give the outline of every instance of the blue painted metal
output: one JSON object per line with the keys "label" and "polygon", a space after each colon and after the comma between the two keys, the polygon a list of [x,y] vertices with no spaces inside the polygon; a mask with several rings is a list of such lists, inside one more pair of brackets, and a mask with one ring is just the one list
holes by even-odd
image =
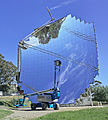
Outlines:
{"label": "blue painted metal", "polygon": [[[98,73],[98,63],[97,54],[96,39],[94,35],[94,31],[93,24],[91,23],[85,23],[85,22],[75,18],[70,15],[67,16],[59,20],[54,23],[48,25],[37,29],[38,32],[35,31],[31,36],[27,38],[27,41],[24,41],[26,46],[28,46],[26,50],[22,49],[22,56],[20,81],[37,90],[38,91],[44,90],[48,89],[53,88],[54,84],[54,73],[53,64],[54,60],[60,60],[62,63],[62,68],[60,73],[60,77],[57,78],[59,82],[59,86],[58,87],[60,88],[61,96],[59,100],[59,102],[63,104],[70,103],[74,103],[75,99],[79,98],[81,93],[84,93],[85,89],[89,87],[89,83],[93,82],[95,77]],[[33,91],[27,87],[21,84],[23,90],[24,89],[24,94],[32,93]],[[37,101],[36,100],[36,96],[31,96],[30,99],[33,102]]]}
{"label": "blue painted metal", "polygon": [[48,108],[54,108],[54,104],[48,104]]}
{"label": "blue painted metal", "polygon": [[52,96],[52,100],[59,99],[60,97],[60,91],[57,87],[53,92]]}
{"label": "blue painted metal", "polygon": [[18,102],[19,103],[14,106],[19,107],[23,106],[23,107],[28,105],[24,104],[24,99],[19,99]]}

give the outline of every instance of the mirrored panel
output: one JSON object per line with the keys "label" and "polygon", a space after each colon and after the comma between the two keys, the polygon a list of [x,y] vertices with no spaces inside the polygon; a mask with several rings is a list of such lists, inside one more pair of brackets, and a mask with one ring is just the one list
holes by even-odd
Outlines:
{"label": "mirrored panel", "polygon": [[[68,15],[68,16],[42,27],[35,29],[31,36],[26,39],[28,40],[24,41],[25,48],[27,49],[21,49],[22,53],[21,66],[21,73],[20,80],[24,84],[21,84],[23,90],[24,89],[24,94],[31,93],[32,93],[34,89],[39,91],[49,89],[54,87],[54,61],[59,59],[62,63],[61,69],[60,73],[57,73],[57,77],[58,85],[60,89],[61,96],[59,100],[60,104],[75,103],[76,99],[80,97],[80,94],[84,93],[85,89],[89,87],[89,83],[93,82],[95,77],[98,73],[98,66],[97,53],[96,40],[94,35],[94,31],[93,24],[85,23],[85,22],[75,18],[70,15]],[[32,96],[30,98],[33,103],[34,99],[36,102],[36,98]]]}

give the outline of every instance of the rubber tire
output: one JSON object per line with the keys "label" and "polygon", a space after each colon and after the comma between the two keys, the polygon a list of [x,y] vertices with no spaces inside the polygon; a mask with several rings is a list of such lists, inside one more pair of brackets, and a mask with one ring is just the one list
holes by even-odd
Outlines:
{"label": "rubber tire", "polygon": [[42,105],[42,110],[46,110],[48,106],[48,104],[46,103],[41,103]]}
{"label": "rubber tire", "polygon": [[31,105],[31,110],[36,110],[36,105],[37,104],[33,103]]}
{"label": "rubber tire", "polygon": [[59,110],[59,105],[60,104],[56,103],[55,104],[54,110]]}

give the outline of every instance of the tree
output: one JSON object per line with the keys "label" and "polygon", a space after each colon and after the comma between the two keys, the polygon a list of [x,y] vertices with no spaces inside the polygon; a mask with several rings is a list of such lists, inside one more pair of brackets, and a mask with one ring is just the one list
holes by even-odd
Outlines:
{"label": "tree", "polygon": [[8,92],[10,88],[9,85],[3,84],[5,85],[0,85],[0,91],[3,91],[3,95],[7,95],[7,91]]}
{"label": "tree", "polygon": [[99,86],[94,86],[96,87],[92,88],[92,92],[94,93],[94,97],[93,100],[96,101],[104,101],[108,102],[108,86],[103,86],[97,85]]}
{"label": "tree", "polygon": [[11,84],[11,81],[12,83],[15,79],[17,68],[12,62],[4,60],[4,57],[1,53],[0,56],[0,84]]}
{"label": "tree", "polygon": [[45,26],[43,26],[34,30],[36,31],[32,33],[32,35],[39,39],[39,43],[44,44],[50,43],[48,42],[52,39],[53,39],[57,38],[59,33],[59,31],[63,22],[65,19],[61,18],[63,19],[61,19],[57,21],[52,23]]}

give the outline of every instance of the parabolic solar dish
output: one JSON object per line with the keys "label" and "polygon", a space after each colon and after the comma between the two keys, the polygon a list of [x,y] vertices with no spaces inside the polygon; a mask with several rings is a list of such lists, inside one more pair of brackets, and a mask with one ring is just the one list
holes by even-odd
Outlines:
{"label": "parabolic solar dish", "polygon": [[[57,73],[57,79],[59,80],[59,84],[60,92],[61,96],[59,100],[59,103],[64,104],[71,103],[75,103],[75,99],[79,98],[80,94],[84,93],[85,89],[89,87],[89,83],[93,82],[95,77],[98,73],[98,69],[97,50],[97,45],[95,35],[94,27],[93,23],[87,23],[69,15],[67,16],[54,22],[41,27],[34,30],[34,31],[31,35],[27,37],[23,44],[25,48],[21,48],[21,66],[20,81],[22,81],[21,88],[22,89],[23,89],[25,94],[29,93],[33,93],[32,89],[34,89],[38,91],[49,89],[54,87],[54,60],[60,60],[62,63],[60,75],[60,77]],[[29,97],[32,102],[36,102],[36,96]]]}

